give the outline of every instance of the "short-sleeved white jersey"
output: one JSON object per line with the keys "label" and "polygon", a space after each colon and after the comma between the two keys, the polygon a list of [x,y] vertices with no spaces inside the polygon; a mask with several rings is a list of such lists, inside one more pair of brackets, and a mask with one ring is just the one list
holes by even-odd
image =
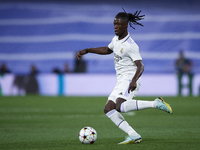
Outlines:
{"label": "short-sleeved white jersey", "polygon": [[129,32],[128,35],[124,38],[120,40],[119,41],[118,36],[115,36],[112,40],[110,44],[108,45],[109,49],[111,49],[112,50],[114,54],[114,58],[115,68],[117,76],[124,74],[132,74],[136,72],[137,68],[137,67],[134,62],[134,61],[138,60],[142,60],[141,56],[139,52],[139,48],[138,46],[132,38],[131,39]]}

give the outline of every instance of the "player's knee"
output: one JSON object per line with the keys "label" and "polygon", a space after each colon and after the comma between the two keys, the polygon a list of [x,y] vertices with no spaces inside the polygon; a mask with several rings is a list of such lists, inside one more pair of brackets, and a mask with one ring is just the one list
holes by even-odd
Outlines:
{"label": "player's knee", "polygon": [[121,98],[117,98],[116,103],[116,110],[119,112],[121,112],[121,104],[126,101],[125,99]]}
{"label": "player's knee", "polygon": [[110,111],[105,107],[104,108],[104,112],[105,114]]}
{"label": "player's knee", "polygon": [[111,108],[106,106],[104,108],[104,113],[106,114],[110,111],[114,109]]}
{"label": "player's knee", "polygon": [[104,110],[104,112],[105,114],[112,110],[116,108],[116,106],[114,102],[110,101],[105,105]]}
{"label": "player's knee", "polygon": [[119,112],[121,112],[120,107],[122,106],[120,105],[116,105],[116,110]]}
{"label": "player's knee", "polygon": [[116,108],[112,107],[110,107],[106,105],[104,108],[104,113],[106,114],[110,111]]}

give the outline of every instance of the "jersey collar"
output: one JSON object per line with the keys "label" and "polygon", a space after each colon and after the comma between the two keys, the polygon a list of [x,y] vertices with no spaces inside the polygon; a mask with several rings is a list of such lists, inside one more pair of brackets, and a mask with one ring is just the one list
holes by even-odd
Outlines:
{"label": "jersey collar", "polygon": [[117,38],[117,41],[120,41],[122,43],[126,42],[129,38],[130,36],[129,32],[128,31],[128,35],[122,39],[120,40]]}

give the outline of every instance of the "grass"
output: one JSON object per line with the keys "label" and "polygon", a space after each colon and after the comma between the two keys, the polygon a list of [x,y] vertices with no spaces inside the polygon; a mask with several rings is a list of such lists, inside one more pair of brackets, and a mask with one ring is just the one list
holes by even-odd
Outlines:
{"label": "grass", "polygon": [[[127,113],[123,114],[125,118],[134,129],[139,133],[140,133],[143,139],[142,143],[131,145],[118,145],[117,143],[123,141],[126,134],[116,127],[103,113],[103,109],[107,99],[106,97],[53,97],[31,96],[26,96],[24,97],[0,97],[0,149],[11,149],[20,150],[24,149],[39,150],[59,150],[63,149],[72,150],[80,150],[84,149],[91,150],[115,150],[128,149],[142,150],[146,149],[151,150],[175,150],[180,149],[185,150],[192,149],[200,149],[200,101],[199,97],[165,97],[166,102],[170,103],[173,109],[173,115],[154,109],[149,109]],[[91,126],[97,131],[98,135],[97,141],[94,144],[88,145],[81,144],[78,138],[78,133],[83,126]],[[153,97],[139,97],[136,99],[147,100],[153,100]]]}

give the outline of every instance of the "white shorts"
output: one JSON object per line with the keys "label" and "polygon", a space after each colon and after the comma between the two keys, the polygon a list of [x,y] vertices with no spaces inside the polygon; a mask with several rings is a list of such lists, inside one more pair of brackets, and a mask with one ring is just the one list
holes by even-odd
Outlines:
{"label": "white shorts", "polygon": [[115,104],[116,103],[116,99],[119,97],[127,100],[132,100],[136,95],[137,94],[140,87],[140,77],[137,81],[137,86],[135,90],[129,93],[128,92],[129,85],[132,80],[133,76],[134,75],[122,75],[119,77],[118,78],[117,84],[116,84],[114,89],[110,95],[109,94],[108,100],[112,100]]}

